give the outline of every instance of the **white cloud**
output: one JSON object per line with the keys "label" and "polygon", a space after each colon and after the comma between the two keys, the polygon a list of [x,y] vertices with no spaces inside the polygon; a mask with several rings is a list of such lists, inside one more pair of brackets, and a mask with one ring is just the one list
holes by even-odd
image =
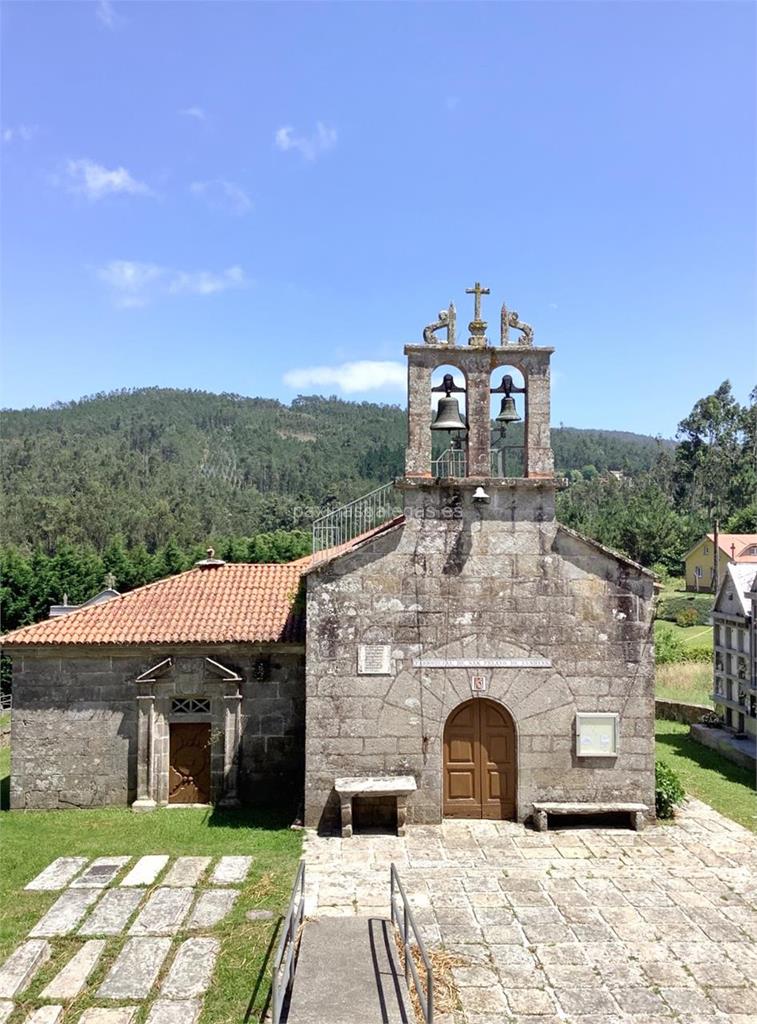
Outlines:
{"label": "white cloud", "polygon": [[124,23],[124,19],[116,13],[113,4],[110,0],[97,0],[96,7],[96,16],[102,25],[110,30],[114,30]]}
{"label": "white cloud", "polygon": [[242,215],[249,213],[253,207],[250,197],[242,187],[231,181],[224,179],[216,179],[208,181],[195,181],[189,187],[191,193],[196,197],[204,199],[211,208],[224,210],[235,214]]}
{"label": "white cloud", "polygon": [[84,195],[91,200],[96,201],[111,193],[124,193],[134,195],[153,195],[152,191],[146,184],[135,179],[126,168],[120,167],[111,170],[88,159],[68,160],[66,167],[66,184],[71,191]]}
{"label": "white cloud", "polygon": [[234,266],[219,272],[203,271],[186,272],[155,264],[133,261],[115,260],[96,270],[98,278],[109,288],[115,305],[119,308],[143,307],[160,296],[184,294],[209,295],[231,289],[247,287],[250,283],[242,267]]}
{"label": "white cloud", "polygon": [[205,110],[201,107],[195,105],[179,110],[180,115],[195,119],[199,121],[205,121],[207,117]]}
{"label": "white cloud", "polygon": [[308,161],[313,161],[335,146],[337,141],[337,130],[318,120],[314,133],[308,136],[295,134],[294,129],[290,126],[282,126],[275,132],[275,144],[282,151],[296,150]]}
{"label": "white cloud", "polygon": [[393,361],[376,361],[364,360],[333,366],[321,366],[294,369],[285,373],[283,379],[286,385],[294,389],[304,389],[314,387],[337,387],[343,392],[349,394],[389,388],[406,389],[407,371],[404,363]]}
{"label": "white cloud", "polygon": [[38,129],[38,125],[20,124],[16,126],[6,128],[2,130],[2,141],[7,144],[17,141],[28,142],[37,134]]}

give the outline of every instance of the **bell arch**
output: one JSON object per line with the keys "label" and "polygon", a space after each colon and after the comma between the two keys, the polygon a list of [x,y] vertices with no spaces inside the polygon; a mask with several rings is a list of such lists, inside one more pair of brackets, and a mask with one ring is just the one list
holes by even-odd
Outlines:
{"label": "bell arch", "polygon": [[[467,399],[468,389],[466,372],[456,361],[435,366],[431,374],[430,400],[431,412],[428,423],[431,457],[431,475],[435,478],[466,477],[468,444]],[[453,429],[453,425],[457,421],[462,425],[457,429]]]}
{"label": "bell arch", "polygon": [[527,472],[526,455],[526,445],[528,410],[528,396],[527,379],[516,366],[505,363],[492,370],[490,377],[491,461],[491,476],[497,478],[524,478]]}
{"label": "bell arch", "polygon": [[444,817],[514,820],[517,815],[518,753],[517,730],[514,718],[502,703],[488,698],[476,697],[461,703],[450,712],[444,726],[442,756],[442,809]]}

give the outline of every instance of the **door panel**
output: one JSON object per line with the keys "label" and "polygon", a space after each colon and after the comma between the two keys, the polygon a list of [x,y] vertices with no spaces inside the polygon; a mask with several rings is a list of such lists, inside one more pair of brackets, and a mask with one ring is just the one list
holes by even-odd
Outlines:
{"label": "door panel", "polygon": [[210,723],[171,723],[169,727],[170,733],[169,776],[169,803],[208,803],[210,799]]}
{"label": "door panel", "polygon": [[443,808],[445,816],[474,818],[507,819],[515,817],[516,780],[517,768],[514,724],[508,714],[497,705],[483,698],[475,698],[452,712],[445,727],[443,748],[444,762],[444,787]]}

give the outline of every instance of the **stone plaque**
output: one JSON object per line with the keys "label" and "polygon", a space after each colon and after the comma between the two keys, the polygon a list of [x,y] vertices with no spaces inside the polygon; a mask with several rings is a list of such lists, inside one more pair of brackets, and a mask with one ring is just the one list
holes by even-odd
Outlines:
{"label": "stone plaque", "polygon": [[549,668],[553,665],[550,659],[542,658],[487,658],[451,659],[429,658],[414,658],[412,667],[425,668]]}
{"label": "stone plaque", "polygon": [[358,648],[358,674],[372,674],[387,675],[391,674],[391,644],[360,644]]}
{"label": "stone plaque", "polygon": [[486,676],[482,675],[473,675],[470,679],[470,687],[472,693],[485,693],[488,688],[488,680]]}

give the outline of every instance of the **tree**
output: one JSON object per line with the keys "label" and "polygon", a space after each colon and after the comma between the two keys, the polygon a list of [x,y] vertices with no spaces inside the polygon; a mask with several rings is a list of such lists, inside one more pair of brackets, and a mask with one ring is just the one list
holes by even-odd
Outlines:
{"label": "tree", "polygon": [[740,406],[733,396],[730,381],[724,381],[712,394],[696,402],[691,413],[680,422],[677,435],[680,441],[675,458],[674,481],[676,501],[692,513],[704,515],[708,524],[717,518],[723,520],[753,500],[754,492],[747,489],[754,484],[754,466],[748,466],[750,411]]}

